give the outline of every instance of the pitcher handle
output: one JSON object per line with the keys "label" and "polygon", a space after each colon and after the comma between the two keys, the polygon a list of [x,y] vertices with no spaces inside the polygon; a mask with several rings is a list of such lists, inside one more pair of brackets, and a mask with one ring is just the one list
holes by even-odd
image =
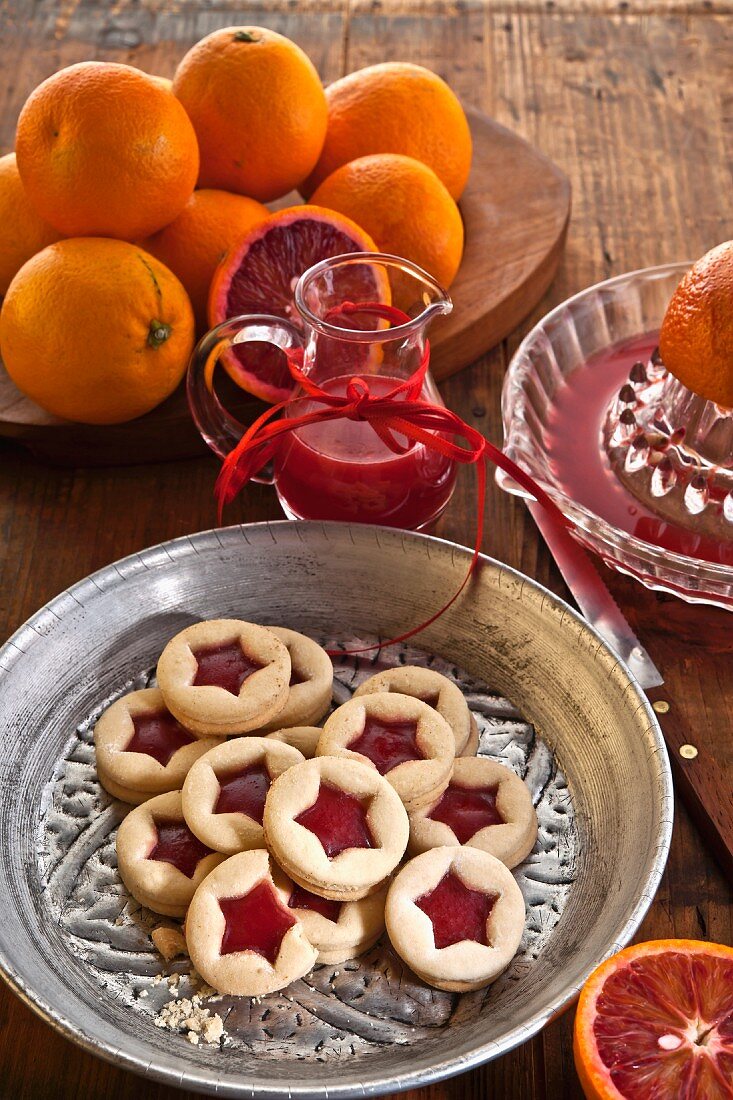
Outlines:
{"label": "pitcher handle", "polygon": [[[303,339],[296,327],[288,321],[270,314],[236,316],[217,325],[202,337],[192,354],[187,373],[187,396],[191,414],[202,437],[210,448],[222,459],[237,445],[247,427],[228,412],[218,399],[213,382],[214,370],[220,358],[230,347],[243,343],[267,341],[286,353],[303,347]],[[254,479],[266,484],[272,482],[272,478],[265,474]]]}

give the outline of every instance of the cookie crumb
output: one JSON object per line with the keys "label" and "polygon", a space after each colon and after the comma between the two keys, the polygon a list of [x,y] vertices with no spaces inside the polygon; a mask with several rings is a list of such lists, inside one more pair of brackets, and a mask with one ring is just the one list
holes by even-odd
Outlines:
{"label": "cookie crumb", "polygon": [[188,953],[185,939],[179,930],[168,926],[161,925],[151,931],[151,938],[154,945],[166,962],[180,955],[187,955]]}
{"label": "cookie crumb", "polygon": [[220,996],[214,988],[207,983],[203,982],[198,989],[198,996],[203,1000],[209,999],[215,996]]}
{"label": "cookie crumb", "polygon": [[140,999],[145,998],[149,995],[147,989],[141,989],[138,993],[137,995],[139,1000]]}
{"label": "cookie crumb", "polygon": [[204,1021],[203,1028],[203,1037],[207,1043],[215,1043],[219,1041],[224,1031],[223,1021],[219,1015],[215,1014],[214,1016]]}
{"label": "cookie crumb", "polygon": [[210,1010],[188,998],[181,998],[169,1002],[163,1006],[160,1013],[154,1020],[155,1026],[175,1032],[185,1032],[187,1040],[196,1046],[201,1038],[208,1044],[218,1044],[224,1033],[223,1021],[218,1014],[212,1016]]}

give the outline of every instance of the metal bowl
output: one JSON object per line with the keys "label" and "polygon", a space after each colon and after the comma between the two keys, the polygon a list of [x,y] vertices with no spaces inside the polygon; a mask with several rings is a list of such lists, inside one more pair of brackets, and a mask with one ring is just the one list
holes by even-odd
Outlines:
{"label": "metal bowl", "polygon": [[[0,649],[0,709],[2,789],[0,804],[0,968],[12,988],[49,1023],[84,1048],[150,1078],[220,1096],[354,1097],[424,1085],[483,1063],[527,1040],[570,1002],[596,964],[630,940],[651,902],[667,858],[672,823],[672,790],[667,757],[654,715],[638,686],[593,630],[563,602],[527,578],[485,557],[461,599],[418,637],[420,649],[462,684],[481,723],[482,751],[508,760],[528,781],[540,810],[540,843],[517,875],[528,903],[527,931],[519,955],[505,977],[487,990],[461,996],[430,991],[402,967],[387,945],[336,973],[326,966],[273,1000],[270,1008],[239,999],[240,1039],[220,1047],[195,1046],[154,1026],[138,992],[160,966],[147,942],[144,913],[121,915],[126,900],[116,875],[113,834],[124,810],[98,789],[88,731],[102,705],[152,669],[167,638],[195,619],[228,615],[291,626],[325,638],[394,637],[424,618],[459,586],[470,560],[470,551],[429,537],[376,527],[282,522],[208,532],[166,543],[113,564],[74,586],[42,609]],[[339,663],[337,698],[365,673],[358,658]],[[391,647],[391,661],[405,655]]]}

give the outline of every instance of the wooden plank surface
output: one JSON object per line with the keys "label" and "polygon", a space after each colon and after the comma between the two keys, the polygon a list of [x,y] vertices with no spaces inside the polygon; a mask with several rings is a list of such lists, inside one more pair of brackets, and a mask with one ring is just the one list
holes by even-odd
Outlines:
{"label": "wooden plank surface", "polygon": [[[461,96],[533,142],[565,169],[573,185],[574,207],[567,249],[557,280],[537,313],[593,281],[631,268],[694,256],[733,234],[731,211],[733,9],[729,3],[637,0],[595,4],[592,0],[434,3],[386,0],[307,4],[274,0],[266,8],[232,0],[107,0],[103,3],[42,2],[1,7],[0,142],[9,149],[17,107],[36,82],[57,66],[90,57],[127,60],[161,73],[170,72],[175,56],[202,34],[233,21],[262,22],[293,37],[310,52],[325,79],[370,62],[397,57],[427,64],[449,79]],[[154,542],[215,524],[211,491],[217,465],[209,458],[131,469],[51,470],[8,443],[0,448],[0,636],[5,637],[44,601],[94,568]],[[667,680],[668,697],[728,775],[733,774],[733,635],[729,613],[688,607],[670,597],[655,596],[627,579],[603,573]],[[0,993],[2,1095],[65,1100],[171,1100],[184,1094],[134,1078],[82,1053],[48,1029],[3,988]],[[679,808],[668,869],[640,937],[684,936],[733,943],[732,895],[683,810]],[[464,1097],[477,1100],[577,1100],[582,1094],[572,1070],[571,1011],[537,1038],[500,1060],[454,1081],[408,1094],[412,1100]],[[484,549],[563,594],[563,587],[524,507],[492,487],[487,504]],[[445,401],[497,443],[501,438],[499,403],[503,370],[529,321],[501,347],[443,385]],[[465,473],[437,533],[464,543],[473,539],[475,501],[472,475]],[[275,518],[279,510],[269,490],[255,485],[229,510],[230,521]]]}

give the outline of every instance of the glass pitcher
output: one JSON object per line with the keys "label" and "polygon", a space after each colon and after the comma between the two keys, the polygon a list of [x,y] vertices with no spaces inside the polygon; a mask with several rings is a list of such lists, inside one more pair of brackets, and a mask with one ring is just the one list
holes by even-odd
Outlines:
{"label": "glass pitcher", "polygon": [[[343,396],[354,378],[364,379],[372,397],[383,397],[417,373],[420,379],[395,397],[395,401],[418,399],[442,406],[441,398],[428,370],[422,375],[430,351],[425,332],[431,319],[450,312],[453,306],[445,290],[426,273],[405,259],[378,253],[355,253],[325,260],[308,269],[297,282],[289,319],[265,315],[239,316],[217,326],[202,339],[193,355],[188,374],[188,396],[193,417],[204,440],[222,459],[236,446],[246,429],[223,408],[213,388],[213,370],[219,359],[234,380],[247,356],[273,355],[268,343],[278,348],[328,395]],[[273,482],[284,512],[289,518],[367,522],[419,530],[433,523],[446,506],[454,489],[456,470],[454,461],[421,443],[409,443],[405,436],[396,435],[397,449],[387,443],[368,422],[352,419],[339,419],[298,428],[281,437],[270,468],[256,480]],[[317,399],[296,387],[284,415],[304,415],[317,407]]]}

